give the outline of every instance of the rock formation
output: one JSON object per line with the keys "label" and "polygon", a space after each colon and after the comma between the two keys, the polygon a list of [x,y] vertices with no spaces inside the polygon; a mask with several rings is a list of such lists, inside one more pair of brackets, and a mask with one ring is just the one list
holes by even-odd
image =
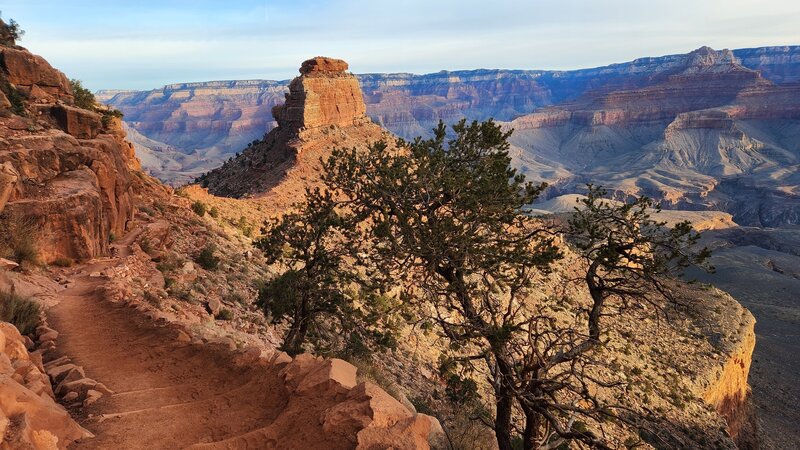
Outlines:
{"label": "rock formation", "polygon": [[743,66],[731,51],[716,52],[704,47],[651,73],[649,85],[592,91],[574,100],[515,119],[508,126],[516,131],[511,139],[517,163],[531,178],[553,183],[552,195],[578,192],[587,181],[615,190],[619,197],[644,194],[661,201],[664,206],[677,209],[725,211],[732,214],[735,222],[742,225],[775,226],[798,223],[800,215],[800,180],[789,174],[800,162],[792,140],[800,125],[800,104],[797,84],[773,84],[758,72]]}
{"label": "rock formation", "polygon": [[300,199],[306,187],[312,186],[319,181],[319,159],[327,156],[334,147],[363,147],[371,142],[393,139],[387,131],[371,122],[365,114],[365,106],[356,77],[346,72],[347,62],[319,56],[303,63],[300,70],[301,75],[292,81],[284,104],[275,107],[273,111],[279,126],[271,131],[257,144],[249,147],[238,157],[201,177],[201,184],[215,195],[237,197],[266,194],[273,210],[279,211]]}
{"label": "rock formation", "polygon": [[68,444],[85,437],[91,437],[90,433],[82,428],[73,420],[62,406],[55,402],[50,380],[42,364],[42,352],[29,353],[25,345],[25,339],[12,324],[0,321],[0,433],[3,437],[0,449],[26,449],[43,450],[66,449]]}
{"label": "rock formation", "polygon": [[3,84],[4,97],[14,98],[14,104],[7,102],[0,112],[0,194],[0,219],[6,228],[24,224],[36,235],[30,237],[37,243],[39,257],[46,262],[59,258],[86,259],[106,253],[111,236],[122,235],[133,214],[131,195],[132,175],[130,170],[139,168],[132,145],[125,141],[120,120],[72,106],[72,89],[64,74],[50,66],[43,58],[31,54],[24,49],[3,47],[0,51],[1,70],[0,80]]}
{"label": "rock formation", "polygon": [[[452,123],[460,119],[509,121],[543,107],[576,99],[591,91],[641,88],[659,81],[656,75],[674,72],[687,65],[688,54],[643,58],[625,63],[596,68],[569,71],[517,70],[491,70],[449,71],[420,75],[406,73],[358,75],[368,114],[373,120],[401,137],[410,138],[429,133],[439,120]],[[282,101],[290,81],[247,80],[176,84],[150,91],[102,91],[98,98],[122,110],[132,131],[130,135],[147,171],[163,181],[184,183],[219,165],[276,125],[268,111]],[[800,46],[789,47],[769,47],[716,52],[721,59],[733,62],[734,57],[745,68],[760,72],[764,78],[779,85],[800,81]],[[711,50],[696,58],[695,63],[709,58]]]}
{"label": "rock formation", "polygon": [[357,79],[346,72],[349,65],[342,60],[318,57],[304,62],[300,69],[301,76],[294,79],[289,86],[289,92],[286,96],[286,102],[273,108],[273,115],[278,123],[279,127],[298,130],[332,125],[342,127],[352,126],[357,121],[363,121],[366,109]]}

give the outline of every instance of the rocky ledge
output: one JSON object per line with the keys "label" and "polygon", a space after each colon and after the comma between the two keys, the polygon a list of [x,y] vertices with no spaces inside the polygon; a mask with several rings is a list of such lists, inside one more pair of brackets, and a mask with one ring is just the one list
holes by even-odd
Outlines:
{"label": "rocky ledge", "polygon": [[59,258],[86,259],[106,253],[112,237],[122,235],[133,214],[131,187],[134,181],[131,170],[140,168],[132,145],[126,141],[119,118],[76,107],[73,103],[73,91],[65,75],[52,67],[43,59],[20,48],[1,48],[0,53],[0,184],[0,223],[18,240],[23,237],[36,244],[38,257],[47,263]]}

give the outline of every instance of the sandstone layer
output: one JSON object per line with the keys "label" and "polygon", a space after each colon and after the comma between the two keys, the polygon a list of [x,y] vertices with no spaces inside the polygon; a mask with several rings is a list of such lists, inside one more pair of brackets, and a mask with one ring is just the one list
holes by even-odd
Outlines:
{"label": "sandstone layer", "polygon": [[303,62],[300,76],[292,81],[284,104],[275,107],[273,112],[278,121],[278,127],[272,130],[260,141],[244,150],[241,155],[227,162],[221,167],[202,176],[199,183],[215,195],[232,197],[261,196],[273,211],[281,211],[302,198],[305,189],[319,183],[319,161],[326,158],[334,148],[362,148],[370,143],[394,140],[387,131],[372,122],[365,114],[365,106],[356,77],[346,72],[347,65],[344,61],[321,57]]}
{"label": "sandstone layer", "polygon": [[26,347],[24,338],[12,324],[0,321],[0,436],[3,436],[0,448],[4,450],[21,449],[44,450],[66,449],[69,444],[81,438],[92,437],[90,433],[79,426],[61,405],[56,403],[50,380],[43,367],[41,351],[29,353]]}
{"label": "sandstone layer", "polygon": [[99,113],[71,106],[72,92],[65,75],[53,68],[43,59],[22,49],[2,48],[2,79],[9,90],[21,99],[13,111],[10,104],[0,111],[0,214],[4,225],[19,235],[25,228],[36,245],[39,258],[46,262],[59,258],[86,259],[106,253],[111,236],[123,234],[133,214],[131,187],[134,179],[131,171],[139,168],[132,145],[126,141],[119,119],[102,121]]}

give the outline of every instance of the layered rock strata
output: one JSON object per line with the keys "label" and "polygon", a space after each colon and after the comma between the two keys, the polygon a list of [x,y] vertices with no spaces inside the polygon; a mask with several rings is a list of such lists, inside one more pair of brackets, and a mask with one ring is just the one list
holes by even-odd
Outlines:
{"label": "layered rock strata", "polygon": [[119,119],[110,118],[103,120],[100,114],[73,106],[71,87],[65,75],[52,67],[43,59],[22,49],[2,48],[0,52],[2,69],[0,73],[5,91],[15,99],[16,104],[0,108],[0,186],[0,221],[18,234],[24,229],[36,244],[38,256],[46,263],[58,258],[87,259],[106,253],[112,237],[122,235],[133,214],[131,187],[135,178],[130,171],[139,169],[132,145],[126,141]]}
{"label": "layered rock strata", "polygon": [[279,126],[272,130],[257,144],[249,147],[239,156],[227,162],[221,167],[206,174],[200,179],[201,185],[216,195],[232,197],[268,196],[271,209],[279,211],[302,198],[306,188],[319,182],[319,160],[327,157],[333,148],[360,148],[380,140],[394,141],[388,132],[370,121],[365,113],[366,109],[356,77],[346,72],[347,65],[344,61],[322,57],[303,62],[300,71],[301,75],[292,81],[284,104],[275,107],[273,111]]}

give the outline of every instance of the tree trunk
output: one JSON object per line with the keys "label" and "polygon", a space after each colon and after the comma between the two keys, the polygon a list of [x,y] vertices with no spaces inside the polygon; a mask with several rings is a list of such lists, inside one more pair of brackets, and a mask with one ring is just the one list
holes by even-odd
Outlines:
{"label": "tree trunk", "polygon": [[510,393],[506,393],[502,391],[496,393],[496,415],[494,427],[495,434],[498,444],[499,450],[512,450],[511,431],[511,426],[513,402],[513,398]]}
{"label": "tree trunk", "polygon": [[541,416],[536,412],[527,408],[525,411],[525,417],[526,421],[523,439],[523,450],[534,450],[538,447],[539,433],[539,429],[541,421]]}

